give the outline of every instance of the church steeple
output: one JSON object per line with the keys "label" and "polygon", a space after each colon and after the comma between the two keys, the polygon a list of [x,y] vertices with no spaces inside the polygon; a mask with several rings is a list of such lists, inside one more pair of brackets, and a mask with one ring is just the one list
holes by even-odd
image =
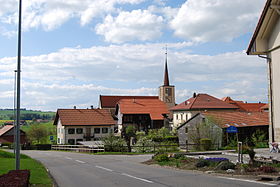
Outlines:
{"label": "church steeple", "polygon": [[167,65],[167,48],[166,46],[165,57],[165,65],[164,76],[164,80],[163,85],[159,87],[159,99],[164,102],[166,103],[169,108],[175,106],[175,88],[174,86],[169,84],[168,66]]}
{"label": "church steeple", "polygon": [[164,81],[164,86],[169,86],[169,77],[168,73],[167,58],[167,49],[166,47],[166,52],[165,53],[166,57],[165,62],[165,66]]}

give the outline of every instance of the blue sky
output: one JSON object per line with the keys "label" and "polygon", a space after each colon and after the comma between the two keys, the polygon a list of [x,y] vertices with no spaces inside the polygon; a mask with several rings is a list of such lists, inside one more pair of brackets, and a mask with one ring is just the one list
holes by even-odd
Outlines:
{"label": "blue sky", "polygon": [[[165,55],[165,46],[168,45],[168,59],[170,82],[176,87],[176,102],[179,103],[189,98],[193,92],[202,93],[207,93],[219,98],[230,95],[233,99],[251,102],[267,102],[267,71],[265,61],[254,56],[247,56],[245,52],[266,0],[186,0],[173,1],[169,0],[70,0],[23,0],[22,69],[22,107],[40,110],[55,110],[59,108],[71,108],[75,106],[85,109],[91,105],[98,106],[99,95],[157,95],[158,87],[162,84]],[[13,90],[14,70],[16,66],[17,44],[17,16],[18,0],[0,0],[0,103],[0,108],[13,108]]]}

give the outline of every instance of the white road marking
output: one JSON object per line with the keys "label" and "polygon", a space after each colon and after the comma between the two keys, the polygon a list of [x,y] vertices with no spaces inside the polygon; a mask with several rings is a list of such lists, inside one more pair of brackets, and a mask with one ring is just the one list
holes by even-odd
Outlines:
{"label": "white road marking", "polygon": [[149,183],[153,183],[153,182],[146,179],[141,178],[137,177],[124,173],[120,174],[122,175],[136,179]]}
{"label": "white road marking", "polygon": [[72,158],[68,157],[64,157],[67,159],[72,160]]}
{"label": "white road marking", "polygon": [[75,160],[77,162],[82,163],[84,163],[82,164],[87,163],[79,160]]}
{"label": "white road marking", "polygon": [[100,166],[95,166],[95,167],[108,171],[112,172],[113,170]]}
{"label": "white road marking", "polygon": [[277,186],[277,184],[268,183],[251,180],[243,179],[234,178],[224,177],[217,177],[220,178],[232,180],[235,180],[247,182],[255,183],[262,184],[270,186]]}

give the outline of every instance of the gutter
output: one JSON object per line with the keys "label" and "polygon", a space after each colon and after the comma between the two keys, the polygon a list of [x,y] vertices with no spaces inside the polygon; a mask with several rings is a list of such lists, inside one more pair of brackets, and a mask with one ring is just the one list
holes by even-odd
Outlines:
{"label": "gutter", "polygon": [[[269,94],[270,106],[269,106],[271,117],[271,128],[272,138],[272,142],[275,142],[274,125],[274,115],[273,108],[274,104],[273,99],[272,80],[272,71],[271,58],[267,57],[269,55],[264,56],[258,55],[258,57],[262,58],[267,60],[268,66],[269,82]],[[278,45],[278,47],[277,50],[279,47]]]}

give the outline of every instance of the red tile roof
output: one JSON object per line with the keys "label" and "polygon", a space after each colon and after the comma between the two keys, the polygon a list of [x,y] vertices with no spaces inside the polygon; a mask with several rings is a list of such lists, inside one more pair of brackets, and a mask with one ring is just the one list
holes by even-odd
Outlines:
{"label": "red tile roof", "polygon": [[237,107],[236,106],[223,101],[219,99],[214,97],[207,94],[197,94],[196,97],[193,97],[185,101],[170,109],[171,111],[180,110],[191,110],[208,109],[235,109],[239,108]]}
{"label": "red tile roof", "polygon": [[11,130],[14,126],[12,125],[7,125],[3,126],[0,130],[0,136],[4,135],[6,133]]}
{"label": "red tile roof", "polygon": [[61,121],[62,125],[79,125],[84,126],[84,125],[88,126],[99,125],[114,125],[115,123],[109,110],[107,109],[58,109],[56,115],[55,122],[54,120],[54,125],[57,125],[59,118]]}
{"label": "red tile roof", "polygon": [[115,108],[118,101],[122,99],[134,99],[132,98],[139,99],[158,99],[158,96],[110,96],[100,95],[100,107],[103,108]]}
{"label": "red tile roof", "polygon": [[152,99],[153,98],[148,98],[144,99],[142,98],[140,99],[121,99],[118,103],[118,105],[122,114],[149,114],[152,120],[162,120],[164,119],[163,114],[169,114],[167,105],[163,102],[156,98]]}
{"label": "red tile roof", "polygon": [[267,112],[253,112],[249,113],[245,112],[234,112],[236,111],[228,112],[208,111],[206,112],[202,112],[202,114],[208,116],[208,117],[212,117],[217,120],[218,120],[218,122],[222,128],[226,128],[230,126],[240,127],[257,126],[265,126],[269,125],[269,117]]}
{"label": "red tile roof", "polygon": [[236,101],[232,99],[229,97],[224,97],[226,98],[222,98],[222,100],[228,103],[235,105],[239,108],[240,111],[251,112],[260,112],[262,107],[267,104],[263,103],[245,103],[241,101]]}

